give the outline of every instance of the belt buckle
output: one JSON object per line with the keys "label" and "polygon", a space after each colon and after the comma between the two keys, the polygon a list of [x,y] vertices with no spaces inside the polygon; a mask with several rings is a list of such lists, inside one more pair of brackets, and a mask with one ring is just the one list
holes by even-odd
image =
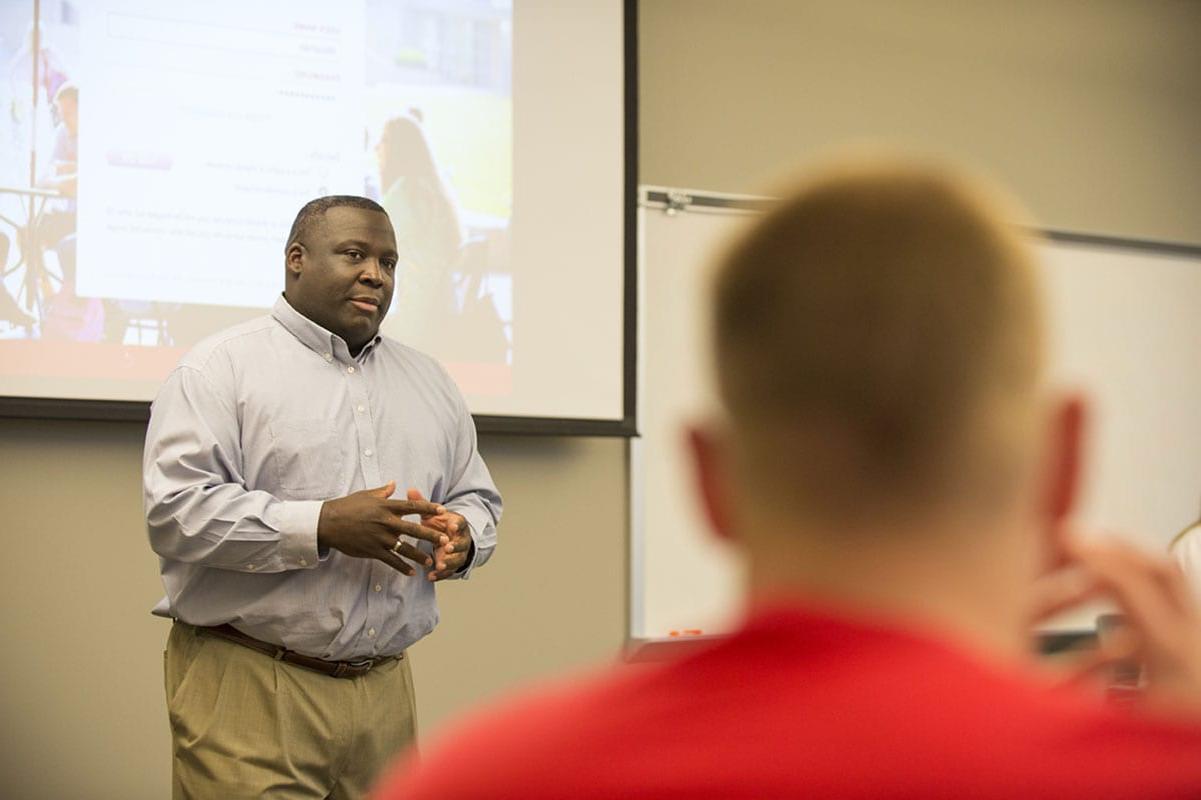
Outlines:
{"label": "belt buckle", "polygon": [[347,666],[356,669],[364,669],[364,671],[369,671],[375,664],[375,659],[371,658],[350,662],[345,662]]}

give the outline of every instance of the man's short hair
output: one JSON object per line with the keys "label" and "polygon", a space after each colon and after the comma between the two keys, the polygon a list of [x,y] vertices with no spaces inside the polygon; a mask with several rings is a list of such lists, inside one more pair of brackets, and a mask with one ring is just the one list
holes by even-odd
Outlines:
{"label": "man's short hair", "polygon": [[349,207],[360,208],[386,214],[385,210],[380,204],[366,197],[347,195],[332,195],[317,198],[306,203],[299,211],[293,223],[287,239],[286,247],[290,247],[295,242],[301,239],[311,230],[313,225],[322,218],[327,210],[338,207]]}
{"label": "man's short hair", "polygon": [[946,169],[916,163],[876,160],[833,167],[794,191],[730,248],[718,265],[713,297],[715,366],[720,391],[751,480],[827,523],[908,507],[915,510],[969,486],[995,494],[1015,472],[1019,450],[1032,441],[1034,398],[1042,370],[1042,323],[1035,264],[1028,239],[1016,226],[1018,213],[969,178]]}

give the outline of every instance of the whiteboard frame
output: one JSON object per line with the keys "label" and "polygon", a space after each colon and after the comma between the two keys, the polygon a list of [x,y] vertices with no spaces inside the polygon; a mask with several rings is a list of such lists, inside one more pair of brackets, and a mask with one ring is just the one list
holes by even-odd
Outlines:
{"label": "whiteboard frame", "polygon": [[[643,371],[646,362],[645,319],[645,215],[650,210],[667,210],[671,213],[759,214],[774,202],[773,197],[647,184],[638,186],[636,232],[637,294],[636,336],[637,340],[637,371],[635,401],[636,419],[644,419],[646,381]],[[627,661],[662,660],[663,649],[688,650],[691,637],[672,637],[650,636],[642,628],[646,601],[644,588],[645,566],[641,560],[646,541],[644,467],[646,455],[640,433],[636,433],[629,441],[629,598],[625,655]],[[1201,244],[1155,240],[1049,228],[1029,228],[1029,233],[1057,242],[1201,259]],[[1083,628],[1058,628],[1038,631],[1038,648],[1043,654],[1053,653],[1071,644],[1088,646],[1096,630]],[[704,635],[703,640],[721,639],[720,635]],[[650,659],[645,656],[650,650],[656,654]]]}
{"label": "whiteboard frame", "polygon": [[[638,187],[636,209],[637,312],[635,322],[637,343],[635,409],[636,420],[644,420],[646,381],[644,371],[646,362],[645,325],[645,217],[648,210],[664,210],[675,206],[681,212],[696,212],[701,209],[716,213],[756,213],[772,201],[768,197],[723,193],[645,184]],[[633,661],[645,660],[642,655],[650,649],[658,652],[658,644],[679,642],[687,639],[647,636],[642,627],[645,598],[644,586],[645,568],[641,557],[645,540],[645,524],[644,443],[640,431],[629,440],[629,520],[629,601],[627,618],[626,659]]]}

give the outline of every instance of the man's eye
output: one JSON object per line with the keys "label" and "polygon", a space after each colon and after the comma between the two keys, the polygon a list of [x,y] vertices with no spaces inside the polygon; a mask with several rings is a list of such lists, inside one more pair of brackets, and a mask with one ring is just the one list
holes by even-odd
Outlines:
{"label": "man's eye", "polygon": [[361,251],[353,250],[349,250],[344,252],[350,259],[355,261],[363,259],[363,254]]}
{"label": "man's eye", "polygon": [[388,260],[382,260],[381,265],[384,269],[390,272],[395,270],[397,263],[396,261]]}

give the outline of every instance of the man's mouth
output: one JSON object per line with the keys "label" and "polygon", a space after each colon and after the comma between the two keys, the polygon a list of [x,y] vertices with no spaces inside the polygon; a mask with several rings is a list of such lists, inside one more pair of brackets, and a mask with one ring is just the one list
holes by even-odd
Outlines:
{"label": "man's mouth", "polygon": [[360,310],[370,313],[378,312],[380,303],[377,299],[365,297],[350,298],[350,303]]}

